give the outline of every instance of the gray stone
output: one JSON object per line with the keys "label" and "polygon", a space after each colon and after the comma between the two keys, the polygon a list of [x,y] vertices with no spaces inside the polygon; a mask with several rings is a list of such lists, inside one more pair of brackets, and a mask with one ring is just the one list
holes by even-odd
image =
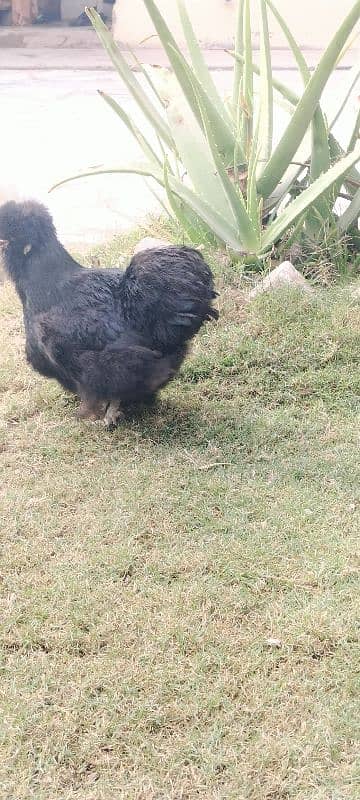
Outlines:
{"label": "gray stone", "polygon": [[249,300],[264,292],[286,286],[295,286],[307,292],[313,292],[313,289],[304,277],[288,260],[279,265],[274,269],[252,289],[249,295]]}
{"label": "gray stone", "polygon": [[134,255],[144,251],[151,249],[160,249],[172,246],[170,242],[168,241],[151,237],[146,237],[139,241],[134,250]]}
{"label": "gray stone", "polygon": [[282,646],[282,642],[280,639],[271,637],[271,638],[266,639],[266,644],[270,647],[276,648],[280,648]]}

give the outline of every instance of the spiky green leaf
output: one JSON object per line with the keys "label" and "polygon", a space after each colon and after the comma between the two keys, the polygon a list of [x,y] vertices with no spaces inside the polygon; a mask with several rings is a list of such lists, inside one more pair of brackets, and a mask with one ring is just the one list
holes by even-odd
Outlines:
{"label": "spiky green leaf", "polygon": [[274,244],[288,228],[296,221],[298,217],[340,178],[360,159],[360,144],[356,150],[344,157],[318,178],[294,200],[290,203],[287,207],[263,234],[261,251],[263,252]]}
{"label": "spiky green leaf", "polygon": [[271,55],[270,38],[266,6],[265,0],[259,0],[260,18],[260,97],[259,101],[260,105],[259,116],[259,132],[258,136],[260,144],[259,155],[262,162],[266,163],[270,157],[272,150],[273,126],[273,95],[272,74]]}
{"label": "spiky green leaf", "polygon": [[359,19],[360,11],[360,0],[357,1],[346,17],[325,51],[304,92],[303,96],[298,104],[290,121],[262,174],[258,183],[258,190],[263,197],[268,197],[273,191],[281,179],[294,156],[304,136],[313,116],[320,99],[323,90],[336,63],[338,56],[353,28]]}
{"label": "spiky green leaf", "polygon": [[[192,110],[198,122],[202,125],[202,119],[192,81],[189,80],[188,73],[189,66],[156,4],[153,0],[142,0],[152,20],[177,79]],[[198,89],[201,93],[208,108],[208,114],[211,119],[219,151],[223,152],[225,161],[231,163],[235,140],[235,135],[227,114],[219,111],[199,79],[194,73],[194,78]]]}
{"label": "spiky green leaf", "polygon": [[180,18],[185,38],[189,52],[193,70],[198,80],[201,84],[214,106],[217,108],[220,115],[224,115],[224,104],[223,100],[220,96],[207,65],[187,11],[185,0],[177,0]]}
{"label": "spiky green leaf", "polygon": [[124,81],[127,87],[143,112],[159,135],[170,149],[174,150],[174,144],[168,127],[164,119],[150,100],[131,70],[124,57],[116,45],[110,33],[106,27],[98,13],[92,8],[87,8],[86,12],[98,36],[119,74]]}
{"label": "spiky green leaf", "polygon": [[140,130],[129,116],[113,98],[105,93],[99,90],[98,93],[110,108],[115,112],[130,131],[139,144],[143,151],[146,158],[151,162],[153,161],[161,169],[161,163],[160,159],[152,147],[147,141]]}

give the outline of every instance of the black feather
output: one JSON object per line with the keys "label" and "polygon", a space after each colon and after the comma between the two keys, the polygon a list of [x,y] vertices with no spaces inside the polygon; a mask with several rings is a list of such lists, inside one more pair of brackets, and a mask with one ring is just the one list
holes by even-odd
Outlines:
{"label": "black feather", "polygon": [[5,267],[22,301],[26,335],[26,356],[32,367],[46,377],[56,379],[65,387],[89,403],[138,400],[154,393],[172,378],[186,354],[187,344],[206,320],[217,319],[218,313],[212,304],[215,294],[211,272],[199,251],[186,247],[170,247],[146,251],[134,256],[125,272],[116,269],[90,270],[83,267],[72,258],[58,240],[50,214],[43,206],[34,202],[12,203],[0,207],[0,239],[8,243],[4,252]]}

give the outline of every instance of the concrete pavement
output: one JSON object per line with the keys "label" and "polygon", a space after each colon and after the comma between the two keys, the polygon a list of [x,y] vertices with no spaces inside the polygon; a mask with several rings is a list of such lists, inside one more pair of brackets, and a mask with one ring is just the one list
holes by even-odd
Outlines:
{"label": "concrete pavement", "polygon": [[106,176],[82,180],[64,187],[49,195],[48,191],[54,182],[91,165],[104,163],[117,164],[141,157],[137,146],[128,132],[95,91],[101,89],[116,96],[117,100],[141,122],[139,112],[114,73],[30,70],[2,72],[0,77],[2,113],[0,201],[19,192],[22,197],[34,197],[46,203],[54,215],[59,232],[64,241],[77,246],[100,241],[133,224],[157,205],[141,179],[124,176]]}
{"label": "concrete pavement", "polygon": [[[113,67],[109,58],[102,48],[93,46],[86,49],[79,47],[74,47],[66,49],[58,48],[51,50],[45,47],[31,48],[2,48],[0,39],[0,69],[13,70],[26,70],[30,69],[43,70],[53,69],[60,70],[67,70],[71,69],[89,71],[97,70],[106,71],[112,71]],[[232,70],[234,61],[226,50],[214,49],[204,51],[207,66],[212,70],[219,71]],[[156,48],[135,48],[134,52],[142,63],[161,66],[169,66],[169,62],[164,52]],[[273,65],[275,70],[286,71],[294,69],[293,58],[287,49],[277,49],[272,52]],[[309,68],[315,68],[321,56],[321,51],[310,49],[304,52]],[[340,70],[347,70],[353,62],[349,56],[341,61]],[[132,63],[132,57],[130,52],[122,47],[122,52],[128,57],[129,63]],[[255,50],[255,59],[259,60],[259,53]],[[137,71],[136,64],[133,71]]]}
{"label": "concrete pavement", "polygon": [[[77,68],[93,69],[92,63],[95,58],[96,68],[111,68],[109,60],[103,52],[99,39],[91,27],[71,27],[61,24],[48,26],[36,25],[25,27],[0,27],[0,66],[8,68],[26,68],[30,58],[36,68],[47,68],[54,65],[54,56],[57,60],[58,68]],[[208,47],[203,50],[207,64],[213,69],[231,69],[233,62],[225,51],[233,46],[230,41]],[[158,38],[156,33],[142,45],[134,48],[141,61],[163,65],[168,63],[166,57],[158,44]],[[276,41],[273,40],[272,55],[273,66],[277,69],[294,69],[294,59],[284,39],[280,44],[276,36]],[[322,51],[321,49],[301,43],[301,47],[309,66],[313,67],[317,64]],[[342,58],[341,66],[345,68],[351,66],[360,57],[360,50],[356,40]],[[253,43],[255,54],[259,46],[259,37],[255,35]],[[127,45],[125,41],[118,44],[126,52]],[[56,50],[61,52],[56,56]],[[85,56],[88,50],[89,57]]]}

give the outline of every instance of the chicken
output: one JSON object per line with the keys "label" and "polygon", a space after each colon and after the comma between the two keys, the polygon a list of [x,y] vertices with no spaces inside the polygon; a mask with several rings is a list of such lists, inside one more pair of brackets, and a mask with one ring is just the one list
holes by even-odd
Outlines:
{"label": "chicken", "polygon": [[192,248],[174,246],[146,251],[135,255],[124,272],[117,269],[87,269],[75,261],[58,240],[52,218],[45,207],[34,201],[8,202],[0,208],[0,249],[5,270],[13,282],[22,303],[26,337],[26,358],[33,368],[45,377],[55,379],[66,389],[80,398],[79,418],[103,419],[109,427],[117,423],[122,414],[122,405],[146,399],[154,395],[174,377],[186,354],[188,344],[206,320],[217,319],[218,313],[212,303],[215,296],[212,275],[201,254]]}

